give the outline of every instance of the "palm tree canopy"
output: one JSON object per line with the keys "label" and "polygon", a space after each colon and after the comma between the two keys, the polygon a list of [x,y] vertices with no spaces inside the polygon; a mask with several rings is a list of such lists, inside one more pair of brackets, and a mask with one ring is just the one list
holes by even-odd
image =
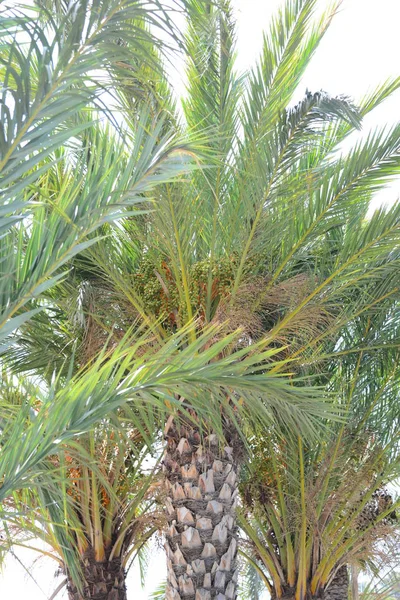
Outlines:
{"label": "palm tree canopy", "polygon": [[[162,65],[153,76],[151,89],[152,115],[166,111],[168,124],[180,135],[192,140],[202,164],[178,182],[161,183],[151,201],[144,194],[142,206],[153,208],[135,220],[128,219],[74,262],[72,285],[88,294],[93,312],[104,313],[103,298],[111,297],[116,308],[113,318],[124,330],[123,314],[149,328],[160,341],[195,318],[199,328],[208,323],[224,323],[226,333],[242,329],[242,346],[258,342],[275,351],[264,372],[298,377],[291,385],[294,394],[316,379],[324,386],[322,371],[332,369],[341,352],[342,339],[366,318],[383,321],[397,303],[399,247],[399,205],[367,215],[372,196],[399,172],[400,127],[374,132],[344,153],[340,151],[343,139],[360,126],[361,118],[379,104],[399,86],[400,80],[390,81],[363,100],[358,109],[345,97],[333,98],[322,92],[308,93],[298,105],[290,105],[302,73],[309,63],[333,16],[328,10],[316,23],[311,19],[315,1],[288,1],[265,36],[262,54],[254,70],[240,77],[235,73],[235,28],[229,1],[212,4],[188,1],[188,27],[186,36],[187,90],[182,113],[178,113],[165,77],[161,79]],[[126,85],[119,88],[129,129],[132,122],[132,92]],[[368,335],[381,335],[380,344],[397,342],[387,330],[377,330]]]}

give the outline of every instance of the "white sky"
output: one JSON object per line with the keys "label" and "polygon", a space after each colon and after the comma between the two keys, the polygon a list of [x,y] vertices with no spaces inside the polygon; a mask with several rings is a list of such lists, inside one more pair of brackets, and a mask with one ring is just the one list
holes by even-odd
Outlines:
{"label": "white sky", "polygon": [[[344,0],[340,13],[335,18],[308,70],[301,85],[301,94],[307,88],[313,92],[322,89],[332,95],[345,94],[357,99],[389,77],[400,75],[399,25],[400,21],[400,0]],[[37,555],[22,550],[18,555],[40,585],[42,592],[15,559],[10,558],[4,571],[0,576],[0,597],[11,597],[16,600],[46,600],[58,584],[54,578],[57,565],[49,559],[41,559],[31,566]],[[281,5],[281,0],[232,0],[238,14],[238,68],[244,70],[251,65],[260,52],[262,39],[262,31],[267,27],[270,15]],[[137,576],[133,570],[128,581],[128,600],[144,600],[165,576],[164,559],[160,553],[154,553],[149,571],[147,588],[145,592],[141,592]],[[379,108],[364,124],[363,130],[397,122],[400,116],[400,92]],[[380,195],[380,201],[394,202],[400,194],[400,184],[396,183],[385,193]],[[320,0],[320,8],[329,7],[330,0]],[[62,593],[56,598],[67,598]]]}

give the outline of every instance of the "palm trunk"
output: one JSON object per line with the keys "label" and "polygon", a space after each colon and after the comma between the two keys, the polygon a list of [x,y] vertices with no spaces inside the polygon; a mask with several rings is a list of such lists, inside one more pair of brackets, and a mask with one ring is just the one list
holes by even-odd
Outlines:
{"label": "palm trunk", "polygon": [[236,566],[237,544],[237,530],[235,514],[236,499],[238,494],[237,483],[237,466],[234,456],[234,449],[230,445],[220,450],[216,434],[209,435],[201,444],[199,430],[186,424],[179,429],[173,422],[166,435],[167,445],[164,462],[167,490],[166,508],[168,524],[166,548],[168,568],[168,579],[166,600],[210,600],[215,597],[219,600],[235,600],[238,574]]}
{"label": "palm trunk", "polygon": [[69,579],[67,585],[69,600],[84,600],[88,599],[95,600],[127,600],[125,580],[126,575],[123,567],[120,558],[116,558],[110,561],[100,562],[96,562],[91,554],[87,553],[81,565],[83,578],[82,591],[80,592],[74,583]]}
{"label": "palm trunk", "polygon": [[323,600],[348,600],[349,596],[349,579],[348,570],[347,566],[342,566],[337,572],[329,586],[323,591],[322,596]]}
{"label": "palm trunk", "polygon": [[[349,583],[348,568],[345,566],[341,566],[338,570],[327,588],[320,590],[317,595],[313,595],[309,589],[308,590],[305,596],[305,600],[349,600]],[[281,600],[296,600],[295,591],[294,587],[289,589],[284,589],[282,595],[278,597]],[[272,600],[277,600],[278,598],[273,589],[271,596]]]}

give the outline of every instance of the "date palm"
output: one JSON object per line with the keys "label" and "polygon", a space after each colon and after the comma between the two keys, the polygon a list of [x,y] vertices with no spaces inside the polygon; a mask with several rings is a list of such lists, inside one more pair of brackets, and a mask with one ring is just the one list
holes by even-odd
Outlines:
{"label": "date palm", "polygon": [[[165,111],[170,125],[196,140],[201,167],[179,182],[158,187],[152,212],[130,222],[86,253],[79,267],[82,278],[129,305],[138,322],[152,331],[157,339],[164,340],[185,324],[195,322],[199,332],[205,324],[219,323],[223,330],[216,339],[240,328],[240,341],[220,353],[239,357],[244,348],[253,352],[254,363],[267,384],[264,392],[248,386],[246,399],[239,390],[228,398],[211,396],[199,405],[195,395],[176,397],[183,410],[173,409],[165,427],[166,449],[164,460],[166,483],[168,585],[167,600],[235,597],[237,585],[237,535],[236,506],[238,470],[246,450],[243,433],[274,422],[304,433],[307,422],[298,402],[313,381],[324,381],[341,356],[337,342],[366,315],[372,320],[398,292],[399,205],[366,218],[372,196],[399,172],[400,126],[375,132],[345,153],[339,151],[342,143],[359,125],[361,119],[399,87],[399,79],[388,82],[364,99],[357,111],[348,100],[310,92],[295,106],[290,107],[301,77],[333,17],[330,10],[313,24],[314,0],[288,1],[265,36],[261,58],[249,75],[237,76],[234,66],[234,23],[229,1],[210,3],[188,1],[188,26],[185,55],[188,83],[182,114],[176,111],[173,95],[158,69],[151,91],[154,113]],[[129,89],[120,87],[126,123],[130,126],[133,112]],[[194,343],[198,332],[192,328],[188,342]],[[292,405],[284,381],[289,377]],[[258,355],[260,347],[271,353],[269,357]],[[332,391],[322,385],[322,398]],[[306,592],[302,585],[298,597],[304,599]]]}
{"label": "date palm", "polygon": [[304,443],[293,436],[272,439],[261,436],[256,444],[253,464],[244,480],[243,491],[245,510],[241,522],[247,537],[244,552],[274,598],[295,597],[349,598],[349,572],[368,568],[373,572],[392,560],[392,552],[399,538],[399,499],[394,492],[400,465],[398,424],[400,416],[398,401],[399,388],[398,303],[397,298],[389,309],[373,319],[361,319],[348,332],[352,336],[338,340],[340,358],[326,384],[346,407],[348,418],[345,424],[330,423],[317,443]]}
{"label": "date palm", "polygon": [[[112,352],[100,352],[111,320],[125,334],[132,313],[122,311],[124,323],[109,314],[102,323],[94,352],[84,339],[73,362],[74,329],[70,317],[73,295],[63,304],[63,281],[68,285],[72,259],[96,243],[95,230],[109,234],[114,220],[138,215],[132,208],[149,190],[183,170],[186,147],[169,142],[163,118],[155,118],[148,103],[135,111],[129,131],[122,134],[115,125],[93,124],[102,114],[101,98],[97,98],[100,87],[91,71],[103,60],[115,76],[116,60],[139,59],[141,47],[135,48],[136,37],[124,36],[122,47],[111,44],[116,34],[143,16],[138,2],[114,5],[106,2],[99,13],[86,13],[84,4],[56,15],[61,23],[42,10],[39,22],[19,13],[4,16],[3,80],[7,83],[2,125],[4,130],[2,164],[4,205],[2,227],[8,232],[2,237],[1,320],[3,381],[1,391],[1,454],[0,458],[2,514],[5,538],[3,550],[15,543],[26,545],[31,534],[47,540],[66,574],[72,599],[97,593],[125,598],[124,565],[152,528],[137,513],[142,510],[143,490],[135,491],[137,471],[129,472],[129,452],[120,439],[112,441],[109,421],[84,434],[111,411],[121,407],[129,441],[133,431],[146,449],[153,438],[150,415],[155,411],[161,419],[166,404],[173,407],[177,397],[197,397],[197,411],[211,397],[228,402],[233,390],[251,403],[253,395],[262,395],[274,385],[285,405],[294,395],[277,380],[258,374],[254,366],[267,361],[272,352],[260,346],[255,357],[245,349],[233,357],[224,350],[238,343],[236,333],[219,342],[220,327],[213,327],[188,345],[186,340],[198,337],[199,329],[187,328],[160,342],[152,330],[146,333],[137,330],[126,345],[120,346],[120,335],[111,336]],[[110,456],[124,457],[123,486],[119,485]],[[84,277],[75,264],[79,295],[84,290]],[[12,93],[26,112],[13,113]],[[107,449],[103,466],[93,466],[93,460]],[[217,400],[209,417],[219,419]],[[19,34],[29,36],[29,46],[20,43]],[[141,26],[140,31],[147,44],[149,35]],[[15,377],[17,372],[24,374],[18,386]],[[48,55],[41,52],[43,43],[49,47]],[[191,417],[184,406],[179,413]],[[90,309],[85,319],[93,316]]]}

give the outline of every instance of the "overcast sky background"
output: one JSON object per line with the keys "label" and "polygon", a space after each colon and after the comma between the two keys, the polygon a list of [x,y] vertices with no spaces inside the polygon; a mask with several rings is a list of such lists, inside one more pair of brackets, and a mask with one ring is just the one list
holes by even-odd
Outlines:
{"label": "overcast sky background", "polygon": [[[332,95],[345,94],[357,100],[388,78],[400,74],[399,26],[400,20],[400,0],[344,0],[340,12],[335,18],[310,65],[299,88],[300,98],[307,87],[311,91],[323,90]],[[17,553],[19,558],[40,585],[40,590],[15,558],[10,557],[0,578],[0,597],[18,600],[47,600],[62,579],[55,579],[57,564],[49,559],[38,558],[31,552],[24,550]],[[260,52],[262,41],[262,31],[267,28],[270,16],[282,4],[282,0],[232,0],[237,12],[238,28],[238,69],[244,70],[252,65]],[[146,590],[141,591],[137,572],[132,569],[128,579],[128,600],[145,600],[150,592],[165,578],[164,558],[161,552],[154,549],[149,569]],[[368,117],[363,126],[363,134],[372,128],[395,123],[400,119],[400,92],[384,104]],[[380,194],[376,202],[393,203],[400,195],[400,184],[397,180],[386,192]],[[326,8],[331,4],[329,0],[319,0],[320,8]],[[174,76],[174,84],[181,89],[178,72]],[[67,598],[67,593],[60,593],[56,599]]]}

